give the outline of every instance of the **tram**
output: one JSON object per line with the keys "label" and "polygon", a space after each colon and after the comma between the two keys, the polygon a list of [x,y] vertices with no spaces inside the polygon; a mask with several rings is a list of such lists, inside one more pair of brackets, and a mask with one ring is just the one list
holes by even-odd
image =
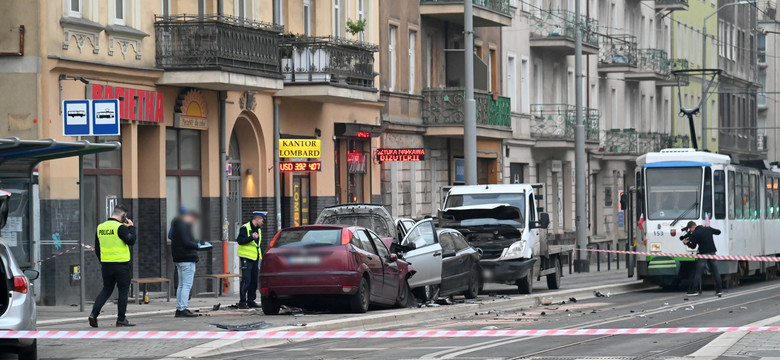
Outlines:
{"label": "tram", "polygon": [[[637,158],[636,185],[642,189],[637,212],[644,212],[643,234],[637,242],[637,252],[684,254],[696,252],[690,249],[679,239],[687,223],[692,220],[701,225],[709,220],[710,226],[722,230],[721,234],[714,237],[718,255],[775,256],[780,253],[780,197],[778,193],[780,173],[764,166],[748,166],[733,164],[729,156],[690,149],[665,149],[658,152],[651,152]],[[688,279],[694,270],[694,258],[645,255],[637,257],[637,271],[639,278],[666,288],[675,288]],[[740,279],[751,277],[770,279],[775,277],[778,269],[778,263],[743,261],[719,260],[718,266],[725,288],[738,286]]]}

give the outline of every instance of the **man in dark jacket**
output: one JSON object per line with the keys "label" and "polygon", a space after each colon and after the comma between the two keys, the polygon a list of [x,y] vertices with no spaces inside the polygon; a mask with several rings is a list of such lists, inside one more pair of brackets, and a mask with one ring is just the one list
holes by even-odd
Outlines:
{"label": "man in dark jacket", "polygon": [[[714,243],[713,235],[717,235],[722,234],[720,230],[707,226],[698,226],[695,222],[691,221],[687,224],[689,235],[682,242],[692,249],[698,247],[698,254],[703,255],[716,255],[717,249]],[[696,296],[700,294],[700,290],[702,274],[706,265],[709,265],[710,271],[714,279],[716,295],[722,295],[722,283],[717,264],[717,260],[713,259],[703,259],[697,258],[695,265],[695,272],[688,291],[688,296]]]}
{"label": "man in dark jacket", "polygon": [[192,227],[196,224],[199,215],[182,207],[180,210],[180,215],[173,220],[171,226],[171,247],[172,257],[178,273],[177,303],[176,308],[175,317],[196,317],[199,316],[188,309],[188,301],[194,278],[196,268],[196,264],[199,260],[197,252],[200,245],[198,240],[194,238]]}
{"label": "man in dark jacket", "polygon": [[122,205],[116,205],[113,210],[111,218],[97,226],[95,241],[95,253],[100,261],[103,284],[103,288],[95,300],[93,307],[88,319],[90,326],[97,328],[98,324],[97,319],[104,305],[113,292],[116,285],[118,291],[118,299],[117,303],[118,315],[116,322],[116,327],[135,326],[126,319],[126,313],[129,289],[132,277],[130,264],[131,256],[130,246],[136,243],[137,236],[133,221],[127,218],[127,208]]}
{"label": "man in dark jacket", "polygon": [[251,220],[239,228],[236,241],[239,245],[237,251],[241,266],[240,298],[238,306],[240,309],[257,308],[261,306],[255,302],[258,283],[258,274],[260,263],[262,256],[261,246],[262,242],[262,232],[261,228],[267,215],[267,212],[261,211],[254,211]]}

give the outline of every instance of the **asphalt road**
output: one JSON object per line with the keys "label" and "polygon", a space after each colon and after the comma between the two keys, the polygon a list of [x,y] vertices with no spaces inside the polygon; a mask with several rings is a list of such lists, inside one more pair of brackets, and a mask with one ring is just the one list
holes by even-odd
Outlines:
{"label": "asphalt road", "polygon": [[[721,298],[714,297],[711,292],[698,297],[687,299],[681,293],[650,290],[621,295],[568,303],[514,309],[509,311],[486,312],[459,318],[428,322],[414,326],[394,327],[386,330],[441,329],[465,330],[472,329],[532,329],[680,327],[740,326],[780,314],[780,281],[747,283],[737,289],[729,291]],[[409,359],[427,358],[450,359],[518,359],[522,358],[543,359],[636,359],[676,357],[690,354],[708,343],[720,334],[677,334],[671,335],[566,336],[554,337],[498,338],[310,340],[278,345],[217,357],[221,359],[246,359],[261,358],[284,359]]]}

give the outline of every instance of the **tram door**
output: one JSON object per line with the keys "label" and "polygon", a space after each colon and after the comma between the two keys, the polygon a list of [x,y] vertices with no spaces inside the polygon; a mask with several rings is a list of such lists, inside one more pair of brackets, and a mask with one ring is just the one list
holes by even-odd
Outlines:
{"label": "tram door", "polygon": [[238,230],[242,224],[241,188],[241,168],[240,153],[237,139],[235,133],[231,137],[227,162],[227,196],[228,236],[228,241],[236,238]]}

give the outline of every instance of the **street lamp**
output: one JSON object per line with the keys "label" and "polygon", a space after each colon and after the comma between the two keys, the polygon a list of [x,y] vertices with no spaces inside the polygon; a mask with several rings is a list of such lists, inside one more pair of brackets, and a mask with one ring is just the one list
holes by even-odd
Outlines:
{"label": "street lamp", "polygon": [[64,80],[70,80],[79,81],[86,85],[87,85],[91,82],[89,80],[83,77],[80,77],[72,76],[64,74],[60,74],[58,78],[59,96],[59,114],[62,114],[62,91],[63,93],[62,82]]}
{"label": "street lamp", "polygon": [[[721,6],[712,13],[704,18],[702,30],[702,69],[706,69],[707,57],[707,20],[718,13],[721,10],[727,7],[750,4],[752,5],[756,4],[756,0],[748,0],[744,1],[740,1],[727,4]],[[702,121],[701,119],[702,137],[702,149],[707,150],[707,140],[708,136],[706,131],[707,127],[707,105],[706,100],[709,94],[702,94],[701,107]]]}

